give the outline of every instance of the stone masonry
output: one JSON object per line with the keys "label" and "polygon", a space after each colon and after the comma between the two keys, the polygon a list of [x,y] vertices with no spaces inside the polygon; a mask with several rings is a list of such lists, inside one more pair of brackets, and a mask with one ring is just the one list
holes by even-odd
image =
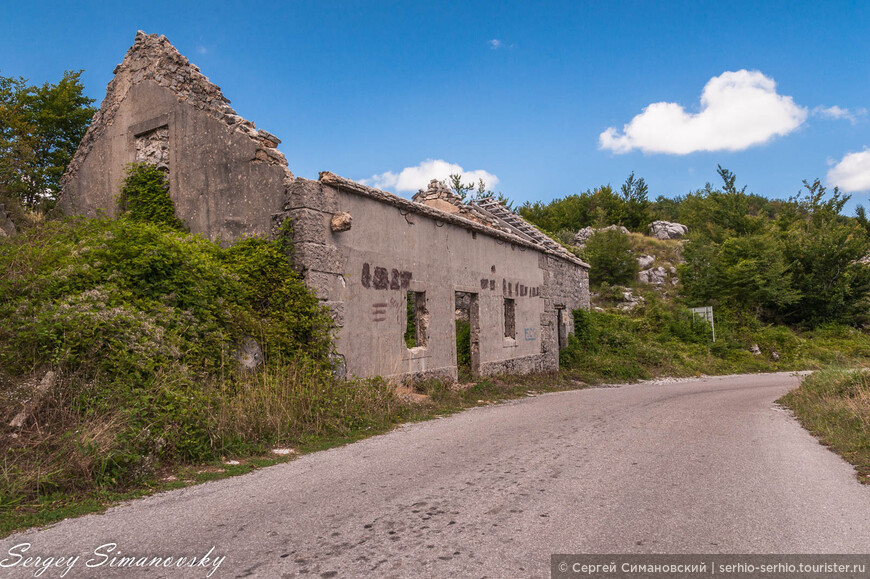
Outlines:
{"label": "stone masonry", "polygon": [[[295,177],[289,170],[278,138],[239,116],[219,89],[163,37],[140,32],[108,86],[105,98],[62,181],[63,191],[59,205],[66,213],[115,215],[118,190],[128,163],[147,162],[166,170],[177,215],[192,231],[227,244],[246,235],[277,236],[292,231],[294,265],[335,320],[336,356],[349,376],[379,375],[403,379],[430,376],[458,377],[454,318],[459,300],[470,321],[472,370],[480,375],[558,369],[559,348],[573,329],[572,309],[589,308],[588,266],[492,198],[465,203],[436,180],[411,201],[322,171],[317,181]],[[404,340],[409,309],[419,317],[417,346],[408,348]]]}
{"label": "stone masonry", "polygon": [[153,165],[162,170],[169,172],[169,131],[168,126],[163,126],[137,136],[135,145],[136,151],[136,163],[144,162]]}

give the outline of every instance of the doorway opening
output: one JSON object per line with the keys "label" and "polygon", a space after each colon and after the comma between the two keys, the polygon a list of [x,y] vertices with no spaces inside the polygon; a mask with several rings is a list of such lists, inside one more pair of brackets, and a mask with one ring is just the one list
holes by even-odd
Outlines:
{"label": "doorway opening", "polygon": [[557,331],[558,349],[561,350],[566,347],[567,337],[565,330],[565,322],[564,317],[565,307],[556,307],[557,317]]}
{"label": "doorway opening", "polygon": [[467,292],[455,292],[455,318],[456,352],[456,362],[458,373],[458,381],[467,383],[479,374],[479,337],[480,333],[479,324],[478,294]]}

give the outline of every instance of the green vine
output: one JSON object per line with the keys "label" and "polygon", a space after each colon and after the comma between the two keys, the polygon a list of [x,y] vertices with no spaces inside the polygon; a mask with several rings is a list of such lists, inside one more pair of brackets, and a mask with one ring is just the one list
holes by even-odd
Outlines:
{"label": "green vine", "polygon": [[184,224],[175,214],[174,204],[169,194],[169,184],[163,171],[156,167],[145,163],[132,163],[127,166],[127,174],[119,198],[119,205],[128,218],[134,221],[146,222],[164,225],[177,230],[184,230]]}

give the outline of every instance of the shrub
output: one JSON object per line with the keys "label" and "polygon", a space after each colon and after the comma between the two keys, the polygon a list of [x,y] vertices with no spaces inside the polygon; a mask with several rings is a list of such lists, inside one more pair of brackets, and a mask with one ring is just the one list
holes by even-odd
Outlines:
{"label": "shrub", "polygon": [[468,375],[471,371],[471,324],[462,320],[456,320],[456,364],[459,368],[461,373],[464,369]]}
{"label": "shrub", "polygon": [[14,465],[38,461],[55,469],[51,484],[39,482],[36,488],[68,488],[72,484],[85,484],[73,472],[83,472],[91,483],[107,487],[128,484],[148,475],[163,461],[189,461],[215,458],[234,445],[252,442],[244,434],[233,439],[219,428],[217,405],[221,398],[242,390],[255,378],[239,366],[234,356],[242,343],[253,338],[261,347],[268,372],[296,364],[318,378],[330,374],[331,320],[292,268],[279,243],[256,238],[245,239],[227,248],[160,223],[137,221],[127,216],[117,220],[70,219],[46,222],[0,244],[0,357],[0,416],[19,409],[27,390],[17,391],[17,385],[52,368],[60,377],[57,386],[32,418],[35,439],[22,432],[12,455]]}
{"label": "shrub", "polygon": [[614,229],[595,232],[588,240],[582,255],[590,265],[590,283],[594,286],[598,286],[603,283],[613,284],[629,284],[635,281],[638,271],[638,264],[632,253],[631,243],[628,235]]}

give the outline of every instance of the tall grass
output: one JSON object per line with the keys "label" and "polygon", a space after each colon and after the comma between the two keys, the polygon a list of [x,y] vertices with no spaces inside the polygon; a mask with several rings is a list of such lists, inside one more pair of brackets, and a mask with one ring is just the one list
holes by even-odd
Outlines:
{"label": "tall grass", "polygon": [[856,467],[861,481],[870,483],[870,371],[863,369],[828,368],[814,373],[805,378],[800,387],[788,393],[778,401],[792,410],[800,422],[824,444],[830,447]]}
{"label": "tall grass", "polygon": [[336,378],[320,365],[305,361],[297,361],[292,363],[271,365],[256,373],[227,382],[215,388],[211,393],[214,403],[212,407],[213,435],[216,447],[231,450],[239,440],[245,441],[297,443],[308,437],[327,436],[345,436],[357,429],[391,423],[402,408],[391,386],[382,379],[356,380],[344,380]]}

